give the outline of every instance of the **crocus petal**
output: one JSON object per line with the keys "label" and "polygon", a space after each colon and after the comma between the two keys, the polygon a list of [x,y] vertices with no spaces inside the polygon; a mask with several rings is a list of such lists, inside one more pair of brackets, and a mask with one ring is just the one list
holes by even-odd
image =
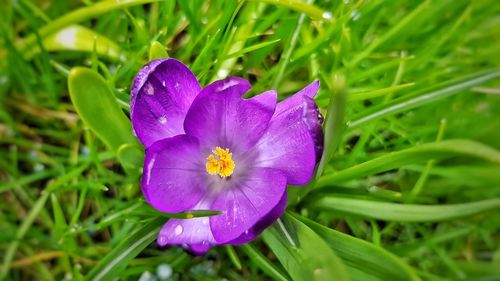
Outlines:
{"label": "crocus petal", "polygon": [[[170,219],[162,228],[158,236],[157,242],[160,246],[171,245],[183,245],[198,254],[206,252],[215,242],[210,228],[209,217],[200,217],[202,218],[182,219]],[[201,201],[193,208],[199,210],[204,210],[209,209],[210,204],[210,200],[206,199]]]}
{"label": "crocus petal", "polygon": [[223,80],[217,81],[209,85],[197,96],[187,114],[184,126],[186,134],[197,137],[200,141],[202,145],[206,145],[208,149],[213,149],[217,146],[224,148],[229,148],[232,152],[245,151],[252,147],[261,136],[267,127],[275,109],[277,96],[275,91],[269,91],[261,94],[249,99],[243,99],[242,95],[250,89],[250,84],[246,81],[240,78],[231,77]]}
{"label": "crocus petal", "polygon": [[206,190],[206,175],[204,164],[204,159],[201,155],[198,139],[185,135],[179,135],[174,137],[159,141],[155,143],[146,150],[146,155],[142,180],[142,188],[146,201],[156,209],[163,212],[180,212],[190,209],[197,204],[204,195]]}
{"label": "crocus petal", "polygon": [[159,140],[184,133],[183,125],[186,114],[196,95],[202,90],[194,74],[183,64],[178,60],[170,59],[164,59],[154,60],[142,68],[135,78],[132,86],[130,106],[131,106],[131,118],[134,130],[141,142],[147,147]]}
{"label": "crocus petal", "polygon": [[275,207],[265,216],[258,221],[253,227],[246,231],[241,235],[237,238],[226,243],[233,245],[239,245],[247,243],[254,240],[257,237],[268,227],[274,223],[284,212],[286,208],[287,200],[287,193],[285,192],[281,199]]}
{"label": "crocus petal", "polygon": [[254,154],[259,156],[255,161],[254,165],[258,167],[268,167],[278,169],[282,171],[287,175],[287,184],[300,185],[306,184],[311,179],[316,162],[319,157],[315,156],[321,154],[323,137],[321,129],[321,125],[322,119],[312,98],[319,87],[319,82],[314,82],[293,96],[279,103],[269,125],[268,129],[259,141],[254,148]]}
{"label": "crocus petal", "polygon": [[281,199],[285,191],[286,185],[286,176],[280,171],[275,169],[265,168],[259,168],[250,172],[245,179],[242,179],[230,188],[225,189],[218,194],[211,205],[211,209],[221,211],[222,214],[210,217],[210,224],[214,238],[217,243],[225,243],[237,238],[256,224],[262,218],[268,214],[278,203]]}

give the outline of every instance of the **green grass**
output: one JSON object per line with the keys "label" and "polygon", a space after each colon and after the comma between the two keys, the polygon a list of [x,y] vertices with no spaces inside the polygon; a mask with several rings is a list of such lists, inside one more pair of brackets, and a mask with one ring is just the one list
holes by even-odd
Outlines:
{"label": "green grass", "polygon": [[[167,264],[174,270],[171,280],[411,280],[499,280],[500,272],[500,30],[500,5],[495,1],[393,1],[205,0],[181,1],[168,0],[90,1],[8,0],[3,2],[0,29],[0,280],[138,280],[147,271],[156,276],[158,265]],[[238,247],[216,247],[203,257],[193,257],[178,247],[159,249],[153,241],[161,223],[170,217],[185,217],[191,214],[160,214],[143,202],[139,184],[142,149],[129,131],[129,90],[133,76],[146,61],[168,55],[188,64],[203,85],[228,75],[242,76],[253,83],[252,95],[276,87],[282,100],[316,79],[322,82],[317,102],[326,117],[326,151],[315,180],[305,187],[289,187],[289,212],[253,243]]]}

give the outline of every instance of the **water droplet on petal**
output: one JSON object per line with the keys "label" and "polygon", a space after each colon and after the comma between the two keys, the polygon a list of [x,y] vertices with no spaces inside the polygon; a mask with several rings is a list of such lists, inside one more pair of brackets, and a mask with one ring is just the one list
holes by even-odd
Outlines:
{"label": "water droplet on petal", "polygon": [[167,238],[164,236],[160,235],[159,237],[158,235],[157,242],[158,244],[162,246],[166,244],[167,244]]}
{"label": "water droplet on petal", "polygon": [[209,220],[207,219],[209,218],[206,218],[202,219],[202,224],[204,225],[208,225]]}
{"label": "water droplet on petal", "polygon": [[180,86],[179,82],[176,82],[174,87],[176,91],[177,90],[178,91],[180,87]]}
{"label": "water droplet on petal", "polygon": [[154,95],[154,89],[152,85],[150,84],[152,83],[148,83],[146,86],[146,94],[151,96]]}
{"label": "water droplet on petal", "polygon": [[158,122],[161,124],[165,124],[167,122],[167,118],[165,116],[161,116],[158,118]]}
{"label": "water droplet on petal", "polygon": [[166,83],[167,82],[163,81],[162,82],[163,87],[166,87]]}
{"label": "water droplet on petal", "polygon": [[183,227],[180,225],[178,225],[176,226],[174,231],[176,235],[178,235],[182,234],[183,230]]}
{"label": "water droplet on petal", "polygon": [[243,233],[246,235],[250,234],[249,233],[249,230],[247,230]]}

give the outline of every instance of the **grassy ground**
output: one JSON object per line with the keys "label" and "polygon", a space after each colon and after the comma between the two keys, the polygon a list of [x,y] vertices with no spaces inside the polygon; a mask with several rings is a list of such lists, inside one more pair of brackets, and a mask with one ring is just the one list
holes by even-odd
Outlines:
{"label": "grassy ground", "polygon": [[[173,269],[171,280],[313,280],[500,280],[500,64],[500,5],[495,1],[348,1],[257,0],[253,1],[163,1],[141,0],[98,2],[89,0],[77,1],[20,0],[2,2],[0,25],[0,254],[3,260],[0,270],[0,280],[98,280],[102,279],[153,280]],[[289,213],[256,241],[241,247],[218,247],[201,257],[194,257],[178,248],[159,249],[153,242],[158,228],[167,218],[147,207],[140,193],[136,146],[106,147],[106,138],[122,140],[128,132],[106,127],[104,137],[92,122],[84,124],[75,109],[90,108],[96,121],[121,117],[99,103],[73,103],[68,93],[68,76],[72,67],[85,66],[93,70],[74,90],[88,95],[109,94],[111,105],[128,114],[129,89],[133,76],[148,59],[163,56],[168,55],[188,63],[203,85],[228,75],[242,76],[253,82],[253,94],[275,87],[283,99],[315,79],[321,80],[322,86],[316,101],[327,116],[327,148],[317,181],[302,189],[291,187]]]}

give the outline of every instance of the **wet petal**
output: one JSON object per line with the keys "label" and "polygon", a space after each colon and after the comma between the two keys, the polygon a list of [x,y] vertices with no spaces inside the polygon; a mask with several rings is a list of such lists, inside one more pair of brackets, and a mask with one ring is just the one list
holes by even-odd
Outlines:
{"label": "wet petal", "polygon": [[166,212],[181,212],[190,209],[197,204],[204,195],[206,190],[206,173],[204,170],[204,159],[201,154],[198,140],[193,137],[185,135],[179,135],[174,137],[159,141],[154,144],[146,150],[146,155],[143,176],[141,185],[146,201],[159,211]]}
{"label": "wet petal", "polygon": [[151,62],[142,68],[135,78],[131,90],[131,118],[134,130],[141,142],[147,147],[159,140],[184,133],[183,125],[186,114],[196,95],[202,90],[194,74],[183,64],[179,61],[174,59],[159,59]]}
{"label": "wet petal", "polygon": [[266,129],[273,114],[276,104],[276,91],[269,91],[261,94],[249,99],[243,99],[242,95],[250,89],[250,84],[246,81],[242,79],[233,77],[223,80],[217,81],[207,86],[198,96],[194,101],[187,114],[184,126],[186,134],[194,136],[198,138],[203,146],[212,149],[218,146],[225,148],[229,148],[232,152],[245,151],[254,145],[262,135]]}
{"label": "wet petal", "polygon": [[[209,217],[200,217],[202,218],[182,219],[170,219],[162,228],[158,236],[157,242],[160,246],[171,245],[183,245],[196,253],[203,253],[209,250],[210,246],[216,244],[210,228]],[[192,209],[201,210],[205,210],[209,209],[210,201],[206,199],[201,201]]]}
{"label": "wet petal", "polygon": [[286,208],[287,200],[287,193],[285,192],[281,199],[275,207],[265,216],[261,219],[252,227],[237,238],[228,242],[227,244],[235,245],[239,245],[247,243],[254,240],[256,238],[267,228],[275,222],[284,212]]}
{"label": "wet petal", "polygon": [[282,171],[287,175],[287,184],[301,185],[305,184],[311,179],[315,165],[321,154],[323,142],[323,136],[321,128],[322,118],[312,98],[319,87],[319,82],[314,82],[293,96],[279,103],[269,125],[268,129],[259,141],[254,148],[254,154],[258,156],[254,164],[258,167],[268,167],[278,169]]}
{"label": "wet petal", "polygon": [[210,224],[214,238],[217,243],[226,243],[239,237],[246,231],[253,227],[275,207],[282,198],[286,187],[286,178],[283,173],[278,170],[266,168],[259,168],[250,172],[245,179],[240,179],[234,185],[218,194],[211,206],[211,210],[217,210],[223,212],[222,214],[210,217]]}

